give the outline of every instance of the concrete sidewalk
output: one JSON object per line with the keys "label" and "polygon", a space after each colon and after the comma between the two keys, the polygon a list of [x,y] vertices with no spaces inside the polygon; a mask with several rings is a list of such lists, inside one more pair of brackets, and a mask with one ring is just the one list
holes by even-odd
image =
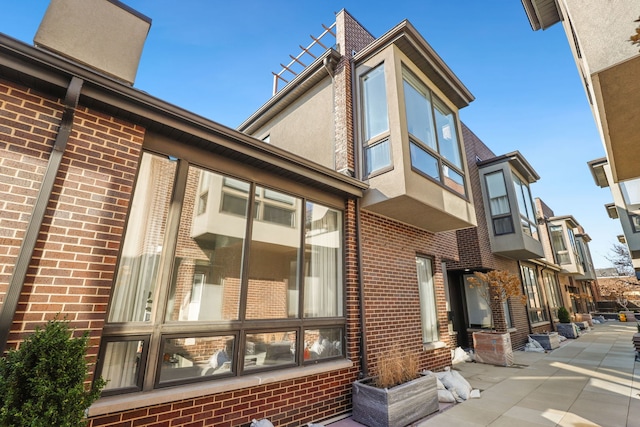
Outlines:
{"label": "concrete sidewalk", "polygon": [[[640,363],[636,364],[632,336],[637,332],[636,323],[612,322],[595,326],[591,331],[574,340],[569,340],[560,347],[549,353],[515,352],[515,364],[511,367],[500,367],[477,363],[463,363],[453,366],[476,388],[481,390],[481,397],[458,404],[415,424],[414,427],[477,427],[481,426],[530,427],[548,426],[601,427],[640,427]],[[331,427],[361,426],[350,418],[327,425]]]}

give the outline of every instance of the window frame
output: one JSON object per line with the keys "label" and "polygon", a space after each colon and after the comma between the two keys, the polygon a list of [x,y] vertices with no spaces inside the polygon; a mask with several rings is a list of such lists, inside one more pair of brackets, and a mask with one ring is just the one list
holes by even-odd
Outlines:
{"label": "window frame", "polygon": [[[300,192],[267,184],[264,174],[258,174],[252,181],[241,175],[232,175],[224,168],[218,168],[216,164],[193,163],[189,157],[177,159],[147,148],[141,154],[177,162],[166,220],[167,224],[162,245],[168,248],[159,256],[165,265],[164,269],[158,273],[154,284],[157,297],[153,302],[151,320],[142,322],[107,321],[104,327],[96,370],[98,378],[102,372],[107,343],[111,342],[139,340],[144,341],[144,360],[139,371],[136,386],[106,390],[104,396],[144,391],[148,392],[174,386],[251,375],[257,372],[297,368],[310,363],[303,359],[303,348],[304,330],[312,328],[336,329],[341,331],[341,341],[342,354],[311,362],[322,363],[346,358],[346,294],[345,253],[346,249],[344,228],[346,220],[344,199],[338,196],[329,196],[319,190],[302,192],[304,187],[294,183],[290,185],[294,188],[300,187]],[[165,316],[174,266],[174,261],[183,203],[187,189],[187,174],[192,167],[249,183],[249,191],[242,194],[248,198],[246,222],[254,221],[253,196],[258,186],[290,196],[301,205],[301,214],[295,220],[300,227],[298,264],[304,265],[306,207],[309,202],[339,213],[335,228],[339,234],[337,252],[338,283],[339,293],[336,300],[341,311],[337,316],[307,318],[303,312],[305,274],[302,265],[295,267],[303,274],[297,276],[298,296],[298,312],[293,318],[273,319],[244,319],[241,311],[237,319],[228,321],[187,321],[167,320]],[[160,383],[162,349],[166,339],[173,337],[206,337],[219,335],[234,335],[237,339],[234,349],[233,362],[235,370],[230,374],[201,378],[190,378]],[[244,338],[249,334],[265,331],[280,331],[285,329],[296,333],[296,357],[292,364],[263,367],[244,372],[240,360],[244,358]],[[244,259],[241,273],[243,289],[248,289],[248,261]],[[246,258],[251,241],[244,241],[243,257]],[[239,310],[243,310],[247,305],[242,299],[247,297],[245,291],[239,302]],[[197,188],[194,194],[194,211],[197,206],[199,193]],[[116,266],[116,279],[123,254],[119,254]],[[248,224],[243,238],[252,239]],[[111,292],[108,313],[112,308],[114,292]],[[226,187],[222,184],[220,191],[222,196]],[[124,237],[129,224],[128,219]]]}
{"label": "window frame", "polygon": [[[368,70],[358,76],[358,80],[360,113],[360,129],[362,144],[362,156],[363,164],[362,171],[363,179],[371,178],[389,171],[393,169],[394,162],[391,144],[389,110],[389,98],[387,94],[387,88],[386,75],[388,71],[385,66],[385,60],[373,66]],[[384,84],[384,96],[386,115],[386,129],[374,135],[368,135],[367,126],[367,109],[365,83],[365,79],[373,73],[381,71]],[[387,164],[374,169],[369,170],[369,150],[376,147],[380,148],[381,144],[386,144],[388,156],[389,160]]]}

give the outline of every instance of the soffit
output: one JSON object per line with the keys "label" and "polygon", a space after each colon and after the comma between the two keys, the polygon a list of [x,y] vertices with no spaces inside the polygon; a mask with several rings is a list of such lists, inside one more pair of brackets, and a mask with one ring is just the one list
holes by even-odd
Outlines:
{"label": "soffit", "polygon": [[640,83],[640,54],[634,58],[604,70],[592,76],[598,107],[598,113],[601,119],[605,143],[615,182],[636,178],[640,176],[640,169],[637,162],[640,157]]}
{"label": "soffit", "polygon": [[509,153],[476,163],[478,167],[481,168],[491,165],[505,162],[509,162],[510,166],[514,168],[528,183],[533,183],[539,180],[541,178],[519,151],[515,151],[510,153]]}

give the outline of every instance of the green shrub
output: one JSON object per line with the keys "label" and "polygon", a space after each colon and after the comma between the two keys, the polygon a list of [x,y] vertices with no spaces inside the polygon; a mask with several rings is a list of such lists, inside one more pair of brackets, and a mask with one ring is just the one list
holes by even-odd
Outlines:
{"label": "green shrub", "polygon": [[571,323],[571,320],[570,315],[568,311],[565,307],[560,307],[558,310],[558,319],[560,323]]}
{"label": "green shrub", "polygon": [[2,401],[0,408],[0,425],[20,427],[74,427],[86,425],[85,411],[99,396],[106,382],[101,378],[96,380],[90,390],[86,390],[84,382],[88,375],[88,368],[85,356],[88,343],[88,333],[79,338],[71,338],[72,333],[66,321],[54,320],[47,323],[44,329],[39,328],[20,345],[19,349],[10,351],[6,357],[0,358],[0,394]]}

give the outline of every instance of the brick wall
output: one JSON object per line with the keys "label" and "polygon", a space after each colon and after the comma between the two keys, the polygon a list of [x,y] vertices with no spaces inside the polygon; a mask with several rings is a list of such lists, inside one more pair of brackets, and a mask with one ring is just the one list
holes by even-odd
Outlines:
{"label": "brick wall", "polygon": [[441,263],[444,258],[454,259],[458,256],[454,233],[430,233],[368,212],[362,211],[362,272],[364,281],[367,340],[370,371],[375,373],[378,357],[383,353],[396,348],[405,349],[419,356],[421,369],[439,370],[451,364],[450,347],[431,351],[423,351],[419,293],[415,257],[419,255],[430,257],[433,261],[433,266],[440,340],[450,345],[447,324],[446,301]]}
{"label": "brick wall", "polygon": [[[104,321],[114,270],[144,133],[143,128],[79,106],[75,117],[71,134],[45,215],[43,224],[23,288],[7,346],[13,347],[37,326],[59,313],[67,318],[78,333],[89,330],[91,338],[90,355],[96,355],[98,341]],[[21,199],[26,203],[20,207],[20,220],[2,224],[0,230],[10,256],[3,258],[3,285],[18,253],[15,238],[23,234],[39,186],[44,161],[48,158],[61,116],[61,101],[8,82],[2,82],[0,112],[2,119],[0,150],[4,151],[2,161],[5,165],[21,161],[20,171],[3,168],[2,178],[3,204],[10,211]]]}
{"label": "brick wall", "polygon": [[19,251],[36,199],[63,110],[61,103],[57,98],[44,97],[24,87],[0,80],[0,307],[4,301],[7,289]]}

